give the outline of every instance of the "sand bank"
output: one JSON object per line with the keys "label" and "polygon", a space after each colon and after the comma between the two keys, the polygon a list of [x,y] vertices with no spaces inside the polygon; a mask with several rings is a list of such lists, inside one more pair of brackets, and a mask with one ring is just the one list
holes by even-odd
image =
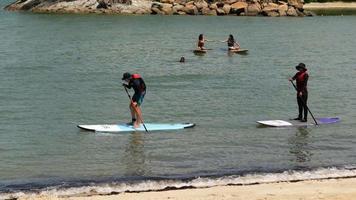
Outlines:
{"label": "sand bank", "polygon": [[304,4],[303,8],[308,10],[319,9],[356,9],[356,2],[349,2],[351,3],[343,2],[329,2],[327,3],[312,3]]}
{"label": "sand bank", "polygon": [[356,198],[356,178],[345,178],[343,179],[337,179],[315,180],[296,182],[292,183],[288,182],[262,184],[242,186],[219,186],[207,188],[174,190],[155,192],[124,193],[113,195],[97,195],[77,197],[68,197],[38,196],[24,197],[19,199],[34,200],[83,200],[241,200],[320,200],[350,200]]}

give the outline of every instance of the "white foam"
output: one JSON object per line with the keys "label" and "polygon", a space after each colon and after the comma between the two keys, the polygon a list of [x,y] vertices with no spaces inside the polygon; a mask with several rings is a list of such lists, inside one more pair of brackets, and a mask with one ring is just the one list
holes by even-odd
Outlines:
{"label": "white foam", "polygon": [[348,166],[342,169],[336,168],[322,168],[310,171],[287,171],[280,173],[263,173],[249,174],[242,176],[227,176],[216,178],[203,178],[199,177],[190,181],[172,180],[148,180],[137,183],[110,183],[79,187],[75,187],[63,189],[53,188],[48,188],[40,192],[32,193],[25,193],[21,192],[1,195],[0,199],[2,198],[6,199],[11,198],[25,197],[30,197],[34,195],[47,195],[60,197],[67,196],[89,196],[95,194],[99,194],[103,195],[113,193],[130,192],[155,191],[167,189],[167,187],[174,188],[192,187],[199,188],[228,185],[244,185],[279,182],[285,182],[309,180],[327,179],[334,178],[356,177],[356,166]]}

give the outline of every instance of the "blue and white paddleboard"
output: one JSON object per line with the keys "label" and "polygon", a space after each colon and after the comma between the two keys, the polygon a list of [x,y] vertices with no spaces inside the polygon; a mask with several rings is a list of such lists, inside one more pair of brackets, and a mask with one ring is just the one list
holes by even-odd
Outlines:
{"label": "blue and white paddleboard", "polygon": [[[124,124],[105,124],[103,125],[78,125],[78,128],[89,131],[102,132],[127,132],[142,131],[146,131],[143,125],[141,123],[140,127],[136,128],[135,129],[132,125]],[[190,128],[195,126],[195,124],[191,123],[187,123],[167,124],[166,124],[144,123],[148,131],[154,131],[173,130],[177,130],[186,128]]]}
{"label": "blue and white paddleboard", "polygon": [[[281,127],[300,126],[314,126],[316,125],[314,121],[311,119],[310,118],[308,122],[302,122],[298,120],[269,120],[257,121],[257,123],[265,126],[274,127]],[[323,118],[316,118],[318,125],[329,124],[336,123],[340,121],[341,119],[337,117],[327,117]],[[310,121],[311,120],[313,121]]]}

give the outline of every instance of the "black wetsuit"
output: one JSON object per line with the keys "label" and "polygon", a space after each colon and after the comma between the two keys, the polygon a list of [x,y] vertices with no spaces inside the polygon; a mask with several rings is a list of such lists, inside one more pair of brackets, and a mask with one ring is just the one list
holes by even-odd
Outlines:
{"label": "black wetsuit", "polygon": [[135,92],[132,98],[132,101],[138,103],[136,104],[141,105],[143,101],[143,99],[146,93],[146,86],[144,80],[141,78],[132,78],[129,82],[128,86],[126,87],[131,88],[133,88]]}
{"label": "black wetsuit", "polygon": [[[307,72],[305,71],[301,71],[303,72],[297,72],[293,78],[293,80],[296,80],[297,88],[297,100],[299,111],[298,119],[303,119],[303,117],[302,115],[304,111],[304,120],[307,120],[308,111],[307,106],[308,95],[307,84],[309,76]],[[299,96],[300,92],[302,92],[302,96]]]}

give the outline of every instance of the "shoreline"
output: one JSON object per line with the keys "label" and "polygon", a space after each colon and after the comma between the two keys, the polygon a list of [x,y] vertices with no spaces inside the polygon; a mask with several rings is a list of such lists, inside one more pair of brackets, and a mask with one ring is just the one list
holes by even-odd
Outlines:
{"label": "shoreline", "polygon": [[146,192],[122,193],[105,195],[97,194],[82,196],[78,195],[74,196],[59,196],[43,195],[39,194],[35,195],[29,195],[18,198],[20,200],[43,200],[47,199],[56,200],[112,200],[116,199],[123,200],[137,200],[141,199],[150,200],[165,200],[169,199],[180,200],[219,200],[238,199],[259,200],[263,199],[274,200],[297,200],[301,199],[305,200],[309,199],[338,200],[348,200],[353,199],[356,195],[356,177],[351,178],[340,178],[332,179],[310,180],[295,182],[287,182],[267,183],[248,185],[234,185],[216,186],[204,188],[194,188]]}

